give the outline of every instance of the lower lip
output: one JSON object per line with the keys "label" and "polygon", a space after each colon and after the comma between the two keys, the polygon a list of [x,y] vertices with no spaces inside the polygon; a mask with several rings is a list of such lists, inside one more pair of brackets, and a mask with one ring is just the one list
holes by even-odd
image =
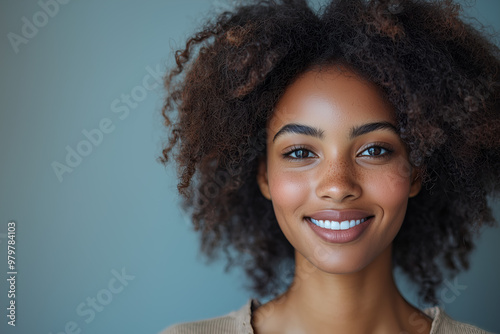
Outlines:
{"label": "lower lip", "polygon": [[355,240],[359,238],[372,221],[374,217],[371,217],[364,222],[360,224],[346,230],[334,230],[322,228],[312,223],[309,219],[305,219],[308,224],[313,231],[322,239],[327,242],[332,243],[347,243]]}

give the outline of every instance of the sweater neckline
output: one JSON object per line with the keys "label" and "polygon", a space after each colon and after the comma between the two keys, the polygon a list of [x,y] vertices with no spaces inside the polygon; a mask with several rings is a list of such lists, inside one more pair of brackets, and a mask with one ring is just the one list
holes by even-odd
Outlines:
{"label": "sweater neckline", "polygon": [[[251,320],[252,314],[261,304],[259,300],[255,299],[249,299],[245,305],[239,310],[234,312],[234,314],[239,324],[241,324],[245,332],[249,334],[254,334],[253,328],[251,324]],[[437,306],[426,308],[421,310],[432,319],[430,334],[438,333],[438,330],[442,322],[446,315],[442,309]]]}

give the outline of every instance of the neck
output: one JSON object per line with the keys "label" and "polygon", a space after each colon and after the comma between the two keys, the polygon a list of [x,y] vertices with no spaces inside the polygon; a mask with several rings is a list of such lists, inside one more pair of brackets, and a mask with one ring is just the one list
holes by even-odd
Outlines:
{"label": "neck", "polygon": [[[287,319],[284,325],[292,330],[281,332],[328,333],[336,332],[343,333],[399,333],[403,331],[410,333],[429,333],[430,327],[430,320],[419,311],[404,300],[397,288],[392,274],[391,247],[388,247],[375,261],[365,268],[357,272],[348,274],[334,274],[326,273],[311,265],[309,261],[300,255],[296,253],[296,269],[293,283],[285,293],[270,303],[273,309],[278,311],[273,313]],[[274,318],[275,325],[281,320],[279,316]],[[269,331],[263,329],[262,334]],[[282,323],[279,327],[284,328]]]}

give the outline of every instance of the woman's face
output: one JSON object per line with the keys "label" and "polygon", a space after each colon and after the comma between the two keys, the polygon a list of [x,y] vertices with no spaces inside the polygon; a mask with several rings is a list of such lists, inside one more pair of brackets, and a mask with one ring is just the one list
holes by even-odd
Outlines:
{"label": "woman's face", "polygon": [[331,273],[351,273],[361,270],[369,264],[391,244],[401,226],[406,211],[408,198],[417,194],[420,189],[420,180],[414,181],[416,174],[409,164],[407,151],[396,130],[395,112],[376,86],[364,80],[349,70],[339,70],[333,67],[325,71],[308,71],[287,88],[268,124],[267,141],[267,159],[261,163],[257,179],[263,195],[272,200],[275,214],[282,231],[298,253],[321,270]]}

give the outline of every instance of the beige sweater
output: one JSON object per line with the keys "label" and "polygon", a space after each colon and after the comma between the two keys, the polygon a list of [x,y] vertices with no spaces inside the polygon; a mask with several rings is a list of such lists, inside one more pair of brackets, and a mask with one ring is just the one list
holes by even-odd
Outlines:
{"label": "beige sweater", "polygon": [[[255,300],[249,300],[240,310],[232,312],[224,316],[210,319],[173,325],[159,334],[254,334],[251,324],[251,312],[259,303]],[[452,319],[439,307],[433,307],[424,310],[425,313],[433,319],[432,326],[430,334],[490,334],[474,326],[456,321]]]}

